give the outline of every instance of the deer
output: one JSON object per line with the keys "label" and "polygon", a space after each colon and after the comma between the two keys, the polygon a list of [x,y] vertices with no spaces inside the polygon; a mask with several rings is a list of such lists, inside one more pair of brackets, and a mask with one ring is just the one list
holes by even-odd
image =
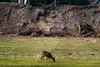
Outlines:
{"label": "deer", "polygon": [[51,58],[54,63],[55,61],[55,57],[53,57],[51,53],[47,51],[42,51],[41,60],[45,58],[46,57],[49,61]]}

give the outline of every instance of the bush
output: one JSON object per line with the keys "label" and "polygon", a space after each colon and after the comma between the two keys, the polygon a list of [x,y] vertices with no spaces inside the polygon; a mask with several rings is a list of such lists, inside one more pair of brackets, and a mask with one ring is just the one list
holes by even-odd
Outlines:
{"label": "bush", "polygon": [[30,0],[30,4],[32,5],[39,4],[49,4],[53,3],[54,0]]}
{"label": "bush", "polygon": [[[56,0],[56,4],[59,5],[63,5],[67,4],[72,5],[88,5],[89,3],[89,1],[87,0]],[[43,4],[50,4],[54,2],[54,0],[30,0],[30,4],[33,5],[38,4],[36,5]],[[0,0],[0,2],[16,2],[16,0]]]}
{"label": "bush", "polygon": [[[89,1],[87,0],[56,0],[56,4],[59,5],[69,4],[70,5],[88,5],[89,3]],[[54,2],[54,0],[30,0],[30,4],[50,4]]]}
{"label": "bush", "polygon": [[77,5],[86,5],[90,4],[88,0],[75,0],[74,4]]}

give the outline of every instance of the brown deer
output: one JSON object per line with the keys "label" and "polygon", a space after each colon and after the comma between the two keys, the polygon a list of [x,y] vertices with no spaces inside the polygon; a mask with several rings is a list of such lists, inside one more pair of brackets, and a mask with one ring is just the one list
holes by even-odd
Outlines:
{"label": "brown deer", "polygon": [[54,63],[55,61],[55,57],[53,57],[51,53],[47,51],[42,51],[41,60],[45,58],[45,57],[50,60],[51,59],[52,59]]}

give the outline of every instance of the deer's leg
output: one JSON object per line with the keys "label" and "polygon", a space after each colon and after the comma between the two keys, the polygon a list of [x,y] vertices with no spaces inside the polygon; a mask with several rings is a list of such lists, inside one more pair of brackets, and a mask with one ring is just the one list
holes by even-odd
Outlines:
{"label": "deer's leg", "polygon": [[53,62],[55,62],[55,58],[53,57],[51,58]]}
{"label": "deer's leg", "polygon": [[44,59],[44,56],[41,56],[40,60],[41,58],[41,63]]}
{"label": "deer's leg", "polygon": [[47,57],[46,60],[47,61],[49,61],[51,59]]}

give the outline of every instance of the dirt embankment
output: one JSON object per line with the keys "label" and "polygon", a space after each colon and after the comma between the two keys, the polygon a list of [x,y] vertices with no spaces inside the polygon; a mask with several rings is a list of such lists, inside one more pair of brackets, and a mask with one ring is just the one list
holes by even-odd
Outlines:
{"label": "dirt embankment", "polygon": [[59,6],[55,7],[55,8],[51,6],[35,7],[26,6],[22,4],[8,3],[0,3],[0,35],[20,35],[37,37],[38,35],[39,37],[46,36],[59,36],[63,37],[72,36],[81,36],[85,37],[92,36],[100,37],[100,6],[67,6],[69,5],[63,6]]}

